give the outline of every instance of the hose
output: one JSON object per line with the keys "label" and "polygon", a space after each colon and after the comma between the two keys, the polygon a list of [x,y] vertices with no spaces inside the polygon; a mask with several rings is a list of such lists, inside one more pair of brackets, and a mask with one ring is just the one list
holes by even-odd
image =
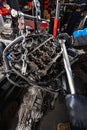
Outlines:
{"label": "hose", "polygon": [[11,46],[12,46],[17,43],[23,40],[23,36],[20,36],[18,37],[10,43],[8,45],[4,50],[3,53],[3,59],[5,66],[6,72],[8,72],[9,68],[9,66],[8,61],[6,57],[8,53],[9,49],[10,51]]}

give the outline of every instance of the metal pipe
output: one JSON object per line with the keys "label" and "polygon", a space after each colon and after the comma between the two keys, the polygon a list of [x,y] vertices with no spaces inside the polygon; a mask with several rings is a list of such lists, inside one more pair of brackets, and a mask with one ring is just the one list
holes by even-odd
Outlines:
{"label": "metal pipe", "polygon": [[71,94],[75,94],[76,92],[75,91],[73,78],[72,73],[71,66],[69,60],[69,59],[66,48],[65,44],[65,40],[61,39],[60,41],[59,39],[59,42],[61,46],[61,48],[63,52],[63,58],[65,69],[66,72],[69,85]]}
{"label": "metal pipe", "polygon": [[3,59],[5,66],[6,72],[9,70],[8,65],[7,58],[6,57],[8,53],[8,52],[11,47],[12,46],[20,41],[24,40],[23,39],[23,36],[20,36],[18,37],[10,43],[8,44],[4,50],[3,55]]}
{"label": "metal pipe", "polygon": [[59,0],[57,0],[56,9],[56,18],[59,18]]}
{"label": "metal pipe", "polygon": [[84,19],[80,22],[78,29],[82,29],[83,28],[85,24],[87,19],[87,14]]}

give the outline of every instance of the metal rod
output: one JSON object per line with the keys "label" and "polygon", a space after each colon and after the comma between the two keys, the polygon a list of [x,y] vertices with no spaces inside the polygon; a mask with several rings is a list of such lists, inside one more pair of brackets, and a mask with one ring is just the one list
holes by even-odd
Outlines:
{"label": "metal rod", "polygon": [[[37,17],[37,16],[30,15],[23,13],[19,11],[18,14],[21,15],[22,15],[27,18],[32,19],[37,19]],[[45,21],[49,23],[50,21],[50,20],[42,18],[40,18],[37,20],[41,21]]]}
{"label": "metal rod", "polygon": [[84,19],[80,22],[78,29],[82,29],[83,28],[85,24],[87,19],[87,14]]}
{"label": "metal rod", "polygon": [[63,59],[66,72],[67,76],[70,89],[71,94],[75,94],[76,92],[75,91],[73,78],[72,73],[71,67],[68,56],[65,44],[65,40],[61,39],[63,40],[59,40],[59,42],[61,46],[61,48],[63,52]]}
{"label": "metal rod", "polygon": [[56,18],[59,18],[59,0],[57,0],[56,9]]}

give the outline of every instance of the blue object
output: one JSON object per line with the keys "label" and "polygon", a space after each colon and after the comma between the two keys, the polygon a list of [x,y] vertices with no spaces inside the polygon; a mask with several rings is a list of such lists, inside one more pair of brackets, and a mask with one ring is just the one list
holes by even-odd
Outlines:
{"label": "blue object", "polygon": [[5,57],[9,60],[11,59],[11,58],[10,54]]}
{"label": "blue object", "polygon": [[76,38],[82,36],[86,36],[87,34],[87,28],[86,28],[82,30],[78,30],[74,32],[73,33],[73,37]]}

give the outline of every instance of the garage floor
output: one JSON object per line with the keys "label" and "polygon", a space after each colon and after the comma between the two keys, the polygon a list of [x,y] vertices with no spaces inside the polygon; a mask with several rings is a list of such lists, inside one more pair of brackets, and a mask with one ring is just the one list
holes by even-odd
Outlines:
{"label": "garage floor", "polygon": [[66,107],[64,102],[60,103],[57,99],[55,109],[51,111],[50,111],[45,115],[47,116],[44,116],[40,125],[40,129],[38,130],[57,130],[57,126],[59,123],[68,122],[69,121]]}

